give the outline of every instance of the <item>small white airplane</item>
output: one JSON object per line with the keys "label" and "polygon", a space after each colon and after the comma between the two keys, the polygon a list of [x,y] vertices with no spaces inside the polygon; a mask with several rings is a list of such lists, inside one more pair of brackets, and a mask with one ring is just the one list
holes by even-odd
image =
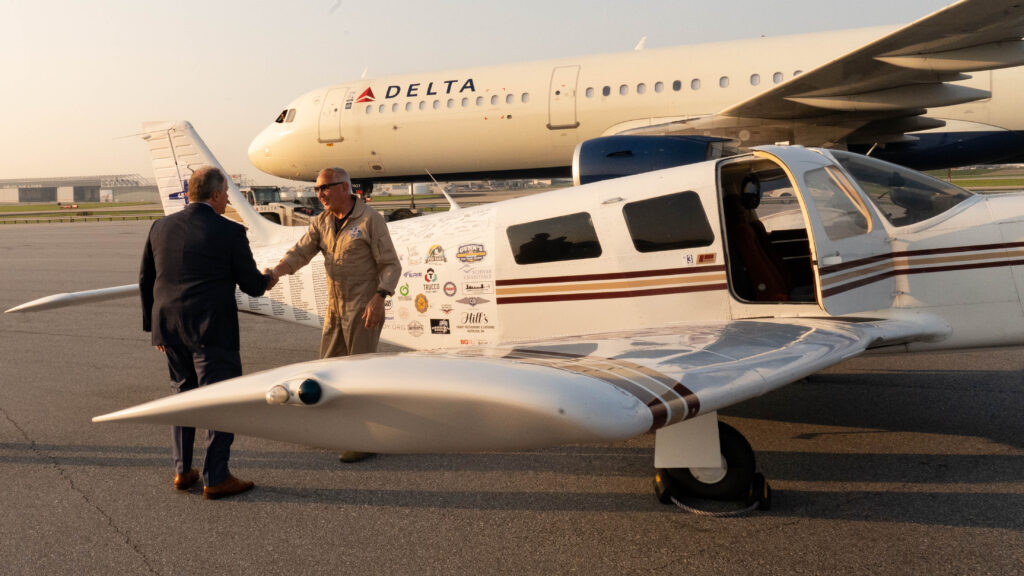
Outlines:
{"label": "small white airplane", "polygon": [[[622,440],[654,430],[660,496],[683,493],[704,497],[739,498],[768,492],[755,470],[754,453],[740,433],[718,422],[717,411],[767,392],[871,349],[907,352],[1024,344],[1024,194],[981,196],[899,166],[848,152],[766,145],[743,155],[389,223],[403,266],[403,281],[388,305],[382,340],[410,350],[284,366],[100,416],[93,421],[188,425],[335,449],[401,453],[530,449],[567,443]],[[168,213],[181,208],[183,184],[194,167],[218,163],[188,123],[147,123],[144,130]],[[315,261],[259,299],[237,293],[238,309],[319,328],[325,310],[324,267]],[[257,265],[273,265],[304,231],[264,220],[231,184],[230,199],[248,226]],[[104,298],[99,290],[44,299],[18,308],[39,309]],[[105,298],[132,294],[135,285],[108,290]],[[799,202],[761,199],[789,193]]]}
{"label": "small white airplane", "polygon": [[1024,24],[1024,8],[1018,0],[962,0],[900,29],[877,28],[633,51],[625,53],[357,80],[317,89],[296,98],[250,143],[249,158],[261,170],[287,179],[312,180],[323,166],[344,166],[365,190],[377,182],[425,181],[427,170],[442,181],[488,178],[575,177],[577,184],[719,157],[723,149],[743,149],[782,142],[857,151],[921,170],[986,163],[1024,161],[1024,117],[1020,97],[1024,86]]}

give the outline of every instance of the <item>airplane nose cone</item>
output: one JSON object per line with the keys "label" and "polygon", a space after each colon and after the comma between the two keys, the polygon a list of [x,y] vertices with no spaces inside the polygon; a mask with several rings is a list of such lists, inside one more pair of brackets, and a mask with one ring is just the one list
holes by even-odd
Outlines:
{"label": "airplane nose cone", "polygon": [[266,136],[266,131],[259,134],[250,144],[248,151],[248,156],[252,164],[261,170],[265,170],[266,161],[272,156],[272,147],[270,142]]}

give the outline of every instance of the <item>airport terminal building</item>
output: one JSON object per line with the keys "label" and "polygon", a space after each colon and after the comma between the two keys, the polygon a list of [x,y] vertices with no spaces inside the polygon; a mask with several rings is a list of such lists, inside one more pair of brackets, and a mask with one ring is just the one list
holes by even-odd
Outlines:
{"label": "airport terminal building", "polygon": [[0,180],[0,203],[14,204],[19,203],[43,203],[116,202],[159,202],[158,190],[154,180],[137,174],[122,174],[75,177]]}

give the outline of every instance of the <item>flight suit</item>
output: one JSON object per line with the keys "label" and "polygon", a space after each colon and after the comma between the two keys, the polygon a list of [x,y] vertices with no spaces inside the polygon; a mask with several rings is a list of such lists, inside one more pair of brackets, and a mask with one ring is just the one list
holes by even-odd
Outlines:
{"label": "flight suit", "polygon": [[336,217],[327,210],[312,220],[306,233],[286,254],[283,259],[294,271],[307,264],[319,252],[324,254],[329,297],[321,341],[320,358],[326,358],[376,352],[382,326],[366,329],[362,316],[370,299],[381,289],[393,294],[401,274],[401,266],[383,216],[365,204],[364,200],[356,199],[355,205],[339,231],[335,232]]}

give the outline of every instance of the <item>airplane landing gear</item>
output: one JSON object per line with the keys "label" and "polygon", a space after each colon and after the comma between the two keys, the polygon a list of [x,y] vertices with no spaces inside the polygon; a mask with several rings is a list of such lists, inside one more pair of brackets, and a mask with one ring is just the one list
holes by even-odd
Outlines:
{"label": "airplane landing gear", "polygon": [[722,422],[718,422],[722,466],[715,468],[672,468],[656,470],[654,487],[660,502],[667,504],[681,497],[691,497],[716,500],[745,500],[748,506],[764,510],[770,509],[771,490],[763,475],[757,472],[754,452],[744,437],[734,428]]}

